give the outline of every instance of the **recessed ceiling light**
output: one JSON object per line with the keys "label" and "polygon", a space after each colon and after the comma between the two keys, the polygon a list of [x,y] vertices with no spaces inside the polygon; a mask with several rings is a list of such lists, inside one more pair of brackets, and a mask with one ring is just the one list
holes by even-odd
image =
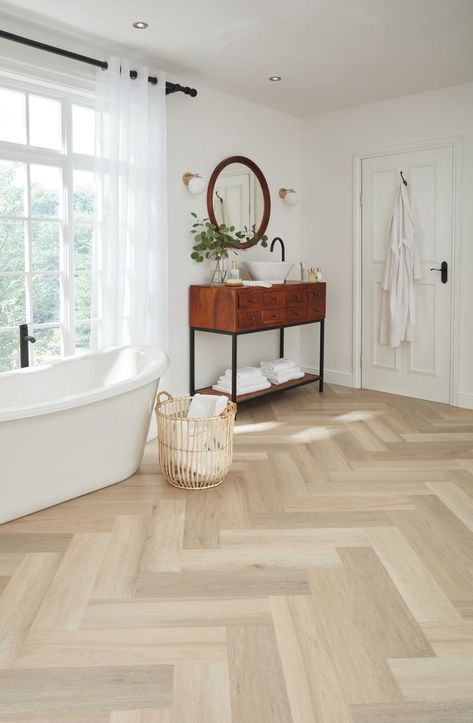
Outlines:
{"label": "recessed ceiling light", "polygon": [[148,27],[148,23],[147,23],[143,21],[138,21],[133,23],[133,27],[137,29],[145,29]]}
{"label": "recessed ceiling light", "polygon": [[283,77],[274,75],[269,77],[269,80],[274,82],[279,81],[282,79],[282,78]]}

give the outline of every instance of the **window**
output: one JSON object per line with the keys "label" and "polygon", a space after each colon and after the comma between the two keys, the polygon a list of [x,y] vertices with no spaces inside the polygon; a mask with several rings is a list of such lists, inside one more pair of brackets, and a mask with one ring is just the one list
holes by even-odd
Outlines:
{"label": "window", "polygon": [[37,342],[29,348],[33,363],[39,363],[88,348],[93,325],[91,297],[94,190],[94,148],[95,142],[94,111],[87,99],[16,85],[8,88],[0,83],[0,372],[19,367],[19,323],[30,323]]}

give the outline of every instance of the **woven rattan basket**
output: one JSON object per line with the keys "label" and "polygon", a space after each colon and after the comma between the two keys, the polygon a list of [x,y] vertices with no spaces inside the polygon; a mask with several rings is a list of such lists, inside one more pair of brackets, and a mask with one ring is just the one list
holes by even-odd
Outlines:
{"label": "woven rattan basket", "polygon": [[168,482],[174,486],[186,489],[207,489],[219,485],[228,473],[232,462],[234,421],[236,412],[236,405],[229,401],[222,415],[214,417],[187,419],[187,412],[193,397],[182,397],[174,399],[168,392],[160,392],[157,397],[156,410],[158,431],[160,467]]}

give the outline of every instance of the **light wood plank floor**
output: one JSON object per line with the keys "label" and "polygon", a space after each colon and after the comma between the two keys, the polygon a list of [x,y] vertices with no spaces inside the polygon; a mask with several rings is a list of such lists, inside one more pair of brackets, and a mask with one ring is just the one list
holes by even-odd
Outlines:
{"label": "light wood plank floor", "polygon": [[166,484],[158,470],[155,442],[148,446],[139,472],[122,483],[7,524],[0,529],[0,721],[66,723],[372,723],[401,722],[464,723],[473,721],[473,411],[383,394],[329,386],[322,396],[314,388],[306,387],[241,408],[236,428],[234,465],[224,484],[215,490],[185,493]]}

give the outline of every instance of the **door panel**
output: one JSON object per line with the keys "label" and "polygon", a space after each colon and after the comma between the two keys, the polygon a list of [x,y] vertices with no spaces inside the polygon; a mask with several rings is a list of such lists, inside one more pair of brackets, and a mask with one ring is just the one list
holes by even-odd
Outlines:
{"label": "door panel", "polygon": [[[452,253],[453,170],[453,148],[445,147],[364,159],[362,163],[362,387],[448,403],[450,399],[451,302],[452,298],[451,273],[447,284],[441,284],[440,272],[429,269],[445,260],[451,267]],[[382,288],[387,243],[392,212],[402,170],[406,179],[414,213],[418,254],[421,262],[422,278],[416,282],[416,323],[413,343],[403,342],[395,349],[379,343]]]}

